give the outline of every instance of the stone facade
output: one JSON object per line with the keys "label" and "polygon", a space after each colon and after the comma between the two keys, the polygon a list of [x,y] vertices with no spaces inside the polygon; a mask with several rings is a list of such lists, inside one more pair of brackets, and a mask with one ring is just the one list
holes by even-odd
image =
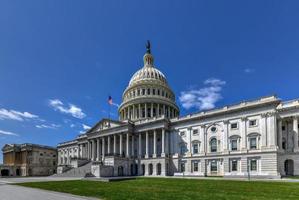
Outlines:
{"label": "stone facade", "polygon": [[0,176],[48,176],[56,173],[57,165],[57,152],[56,148],[45,146],[33,144],[29,144],[7,144],[2,148],[3,154],[3,165],[0,165],[0,172],[1,172]]}
{"label": "stone facade", "polygon": [[133,175],[156,176],[201,176],[254,177],[267,178],[280,177],[286,175],[299,175],[298,123],[299,109],[299,100],[284,102],[274,96],[263,97],[258,99],[216,109],[179,117],[179,109],[175,102],[175,96],[168,84],[165,76],[153,66],[153,57],[148,50],[143,59],[145,65],[137,72],[133,76],[123,95],[123,101],[119,108],[119,121],[104,119],[99,122],[92,128],[84,134],[78,136],[75,140],[58,144],[58,161],[60,167],[76,167],[71,164],[74,160],[85,160],[94,162],[93,167],[96,176],[124,176]]}

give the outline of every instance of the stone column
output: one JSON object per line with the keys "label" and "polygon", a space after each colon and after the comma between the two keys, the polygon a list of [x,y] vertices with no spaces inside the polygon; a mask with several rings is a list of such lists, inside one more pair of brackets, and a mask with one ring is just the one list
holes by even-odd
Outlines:
{"label": "stone column", "polygon": [[113,147],[113,154],[116,154],[116,142],[117,138],[115,134],[113,136],[113,144],[114,142]]}
{"label": "stone column", "polygon": [[135,106],[133,104],[132,108],[133,106],[132,113],[133,111],[132,115],[132,119],[135,119]]}
{"label": "stone column", "polygon": [[298,118],[299,117],[295,116],[293,118],[293,123],[294,139],[294,152],[298,152],[299,151],[298,146]]}
{"label": "stone column", "polygon": [[111,139],[109,135],[108,137],[108,143],[107,147],[108,145],[107,149],[107,153],[110,154],[111,152],[110,151],[111,147],[110,142],[111,144]]}
{"label": "stone column", "polygon": [[229,151],[228,144],[229,144],[228,139],[228,128],[229,120],[228,122],[227,120],[223,122],[224,126],[224,130],[223,141],[223,149],[224,153],[228,153],[226,152]]}
{"label": "stone column", "polygon": [[126,157],[130,157],[129,148],[129,133],[127,133],[126,136]]}
{"label": "stone column", "polygon": [[100,142],[98,137],[97,139],[97,151],[96,149],[97,155],[97,159],[95,160],[99,161],[100,159]]}
{"label": "stone column", "polygon": [[148,149],[149,145],[149,138],[148,131],[146,131],[146,149],[145,158],[148,158],[149,156],[149,147]]}
{"label": "stone column", "polygon": [[95,161],[95,145],[94,140],[91,140],[92,147],[92,151],[91,156],[92,160]]}
{"label": "stone column", "polygon": [[142,146],[142,143],[141,145],[142,139],[142,135],[143,134],[139,133],[139,137],[138,148],[138,155],[140,159],[142,155],[142,148],[141,150]]}
{"label": "stone column", "polygon": [[282,147],[282,119],[278,119],[278,149],[280,149],[281,151]]}
{"label": "stone column", "polygon": [[87,153],[86,151],[87,155],[87,159],[90,159],[90,141],[87,141]]}
{"label": "stone column", "polygon": [[166,115],[166,111],[165,104],[163,104],[163,113],[164,117],[168,117]]}
{"label": "stone column", "polygon": [[200,128],[200,134],[199,132],[200,136],[200,153],[203,154],[205,153],[205,128],[203,124]]}
{"label": "stone column", "polygon": [[168,106],[168,116],[166,117],[170,118],[170,106]]}
{"label": "stone column", "polygon": [[135,155],[134,148],[135,150],[134,145],[134,138],[135,140],[134,135],[132,135],[132,139],[131,137],[132,141],[131,146],[131,154],[133,158],[135,156],[134,153]]}
{"label": "stone column", "polygon": [[119,148],[119,152],[122,157],[123,149],[123,143],[122,138],[123,140],[122,134],[120,134],[120,141],[119,146],[120,144]]}
{"label": "stone column", "polygon": [[246,130],[247,132],[246,128],[247,129],[246,127],[247,119],[246,117],[242,117],[244,118],[241,118],[241,150],[246,150],[247,148],[247,137]]}
{"label": "stone column", "polygon": [[154,106],[152,102],[151,105],[151,117],[155,117],[153,115],[153,108]]}
{"label": "stone column", "polygon": [[145,117],[146,119],[148,115],[147,112],[147,103],[145,103]]}
{"label": "stone column", "polygon": [[138,110],[139,114],[138,118],[141,119],[142,117],[141,118],[142,114],[141,109],[141,104],[138,104]]}
{"label": "stone column", "polygon": [[161,155],[161,157],[165,157],[165,130],[166,129],[162,128],[162,134],[161,132],[162,136],[162,139],[161,137],[162,142],[161,140],[162,145],[161,152],[162,150]]}
{"label": "stone column", "polygon": [[105,137],[102,137],[102,160],[104,160],[105,156]]}
{"label": "stone column", "polygon": [[160,104],[158,102],[157,107],[156,116],[159,117],[160,117],[160,111],[159,113],[160,109]]}
{"label": "stone column", "polygon": [[157,157],[157,153],[156,151],[157,147],[157,143],[156,145],[157,140],[156,136],[157,134],[156,130],[154,130],[154,134],[153,139],[154,140],[153,143],[153,153],[152,157],[155,158]]}

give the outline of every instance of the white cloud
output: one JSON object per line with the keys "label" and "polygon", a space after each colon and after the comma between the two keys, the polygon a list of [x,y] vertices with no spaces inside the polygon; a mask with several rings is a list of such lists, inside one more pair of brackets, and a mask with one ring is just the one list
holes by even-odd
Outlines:
{"label": "white cloud", "polygon": [[39,125],[36,125],[35,127],[40,129],[44,128],[51,129],[56,129],[60,127],[60,125],[54,124],[47,125],[43,124]]}
{"label": "white cloud", "polygon": [[251,73],[255,72],[255,69],[251,68],[245,68],[244,71],[246,73]]}
{"label": "white cloud", "polygon": [[80,134],[84,133],[89,130],[91,129],[91,127],[85,124],[82,124],[83,130],[80,131]]}
{"label": "white cloud", "polygon": [[26,119],[35,119],[40,118],[36,115],[32,114],[28,112],[22,112],[13,110],[9,110],[2,108],[0,110],[0,120],[7,119],[20,121],[24,121]]}
{"label": "white cloud", "polygon": [[222,99],[222,97],[220,93],[222,89],[222,88],[226,83],[226,82],[219,79],[213,78],[211,78],[204,81],[204,83],[205,87],[197,89],[193,89],[186,91],[182,91],[180,95],[179,99],[182,105],[185,109],[189,109],[193,107],[194,107],[200,110],[205,110],[215,108],[215,103],[221,99]]}
{"label": "white cloud", "polygon": [[7,135],[16,136],[20,136],[17,134],[12,132],[0,130],[0,136],[1,134],[3,135]]}
{"label": "white cloud", "polygon": [[82,109],[73,104],[68,104],[68,106],[66,106],[58,99],[51,99],[53,100],[49,100],[49,105],[55,109],[53,110],[57,110],[61,112],[62,113],[69,114],[76,118],[82,119],[82,118],[86,117],[86,115],[82,110]]}
{"label": "white cloud", "polygon": [[75,127],[75,124],[71,124],[70,127],[73,128]]}

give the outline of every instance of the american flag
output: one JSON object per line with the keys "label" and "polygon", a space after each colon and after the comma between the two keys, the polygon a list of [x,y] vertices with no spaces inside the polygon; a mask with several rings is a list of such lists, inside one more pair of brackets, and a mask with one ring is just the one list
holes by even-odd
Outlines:
{"label": "american flag", "polygon": [[108,102],[111,106],[113,104],[112,97],[110,95],[108,98]]}

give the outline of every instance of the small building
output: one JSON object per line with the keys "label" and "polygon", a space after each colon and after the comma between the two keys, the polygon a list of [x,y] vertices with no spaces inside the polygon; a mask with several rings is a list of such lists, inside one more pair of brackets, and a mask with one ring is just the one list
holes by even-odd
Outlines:
{"label": "small building", "polygon": [[57,163],[57,149],[53,147],[46,146],[33,144],[24,143],[26,144],[7,144],[2,148],[3,156],[3,163],[0,167],[0,176],[48,176],[56,173]]}

